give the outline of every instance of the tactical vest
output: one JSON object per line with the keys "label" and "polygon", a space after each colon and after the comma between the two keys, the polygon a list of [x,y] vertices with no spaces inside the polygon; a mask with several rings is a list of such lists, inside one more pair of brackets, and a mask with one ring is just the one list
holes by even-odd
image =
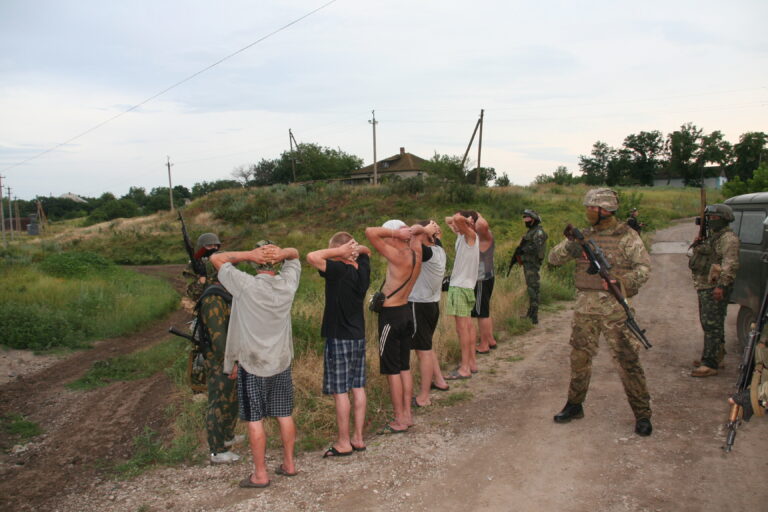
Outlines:
{"label": "tactical vest", "polygon": [[731,230],[727,228],[711,235],[694,248],[693,252],[689,260],[689,268],[694,274],[701,275],[707,275],[712,264],[722,264],[722,254],[718,254],[715,249],[716,243],[726,232]]}
{"label": "tactical vest", "polygon": [[[610,274],[615,278],[621,279],[632,270],[632,262],[626,259],[619,249],[619,242],[630,228],[626,224],[622,223],[612,229],[597,231],[589,227],[582,232],[586,241],[592,240],[603,252],[607,261],[611,265]],[[589,274],[587,271],[590,266],[589,261],[584,258],[579,258],[576,263],[575,286],[578,290],[604,290],[604,281],[599,274]],[[636,290],[625,290],[625,295],[629,297],[636,294]]]}

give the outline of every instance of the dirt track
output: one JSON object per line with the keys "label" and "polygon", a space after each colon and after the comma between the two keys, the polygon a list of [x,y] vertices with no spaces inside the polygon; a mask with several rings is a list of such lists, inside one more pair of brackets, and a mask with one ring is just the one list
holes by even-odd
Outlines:
{"label": "dirt track", "polygon": [[[407,434],[369,437],[367,451],[344,459],[321,459],[319,453],[308,453],[297,458],[301,474],[295,478],[273,477],[271,487],[262,491],[237,489],[237,481],[249,473],[249,462],[223,467],[165,468],[126,482],[94,481],[89,489],[79,487],[52,501],[48,508],[64,511],[185,510],[375,510],[658,511],[764,510],[768,497],[762,478],[768,468],[764,454],[768,452],[767,421],[758,417],[740,429],[732,454],[722,452],[727,406],[725,400],[735,383],[739,354],[735,341],[735,308],[728,316],[726,369],[717,377],[701,380],[689,378],[690,362],[700,354],[702,336],[697,317],[696,300],[683,254],[653,254],[653,276],[634,302],[638,321],[655,347],[641,354],[652,398],[654,433],[649,439],[633,435],[634,421],[605,343],[596,359],[591,388],[585,406],[586,418],[566,425],[553,424],[552,417],[564,404],[568,381],[568,341],[571,309],[544,312],[540,326],[525,335],[503,340],[498,350],[480,360],[480,372],[475,378],[453,385],[452,391],[470,391],[475,397],[448,408],[439,406],[418,411],[416,426]],[[657,248],[674,249],[692,238],[695,229],[691,222],[670,227],[656,235]],[[0,494],[25,492],[2,483]],[[270,452],[269,467],[277,465],[276,452]],[[46,452],[60,449],[50,445]]]}

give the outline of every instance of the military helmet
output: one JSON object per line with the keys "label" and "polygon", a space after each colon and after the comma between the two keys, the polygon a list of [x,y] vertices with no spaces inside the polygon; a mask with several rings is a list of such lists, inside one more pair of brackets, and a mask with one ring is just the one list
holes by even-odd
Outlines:
{"label": "military helmet", "polygon": [[537,212],[531,209],[525,209],[522,214],[523,217],[529,217],[531,218],[537,223],[541,222],[541,219]]}
{"label": "military helmet", "polygon": [[733,212],[731,207],[725,204],[717,204],[707,205],[705,211],[705,216],[717,215],[721,217],[728,222],[732,222],[734,218]]}
{"label": "military helmet", "polygon": [[618,210],[618,196],[614,190],[607,188],[590,189],[585,195],[583,203],[584,206],[595,206],[600,207],[608,211],[614,212]]}
{"label": "military helmet", "polygon": [[204,233],[198,237],[196,244],[196,251],[198,251],[204,247],[210,245],[216,245],[220,246],[221,243],[218,237],[215,233]]}

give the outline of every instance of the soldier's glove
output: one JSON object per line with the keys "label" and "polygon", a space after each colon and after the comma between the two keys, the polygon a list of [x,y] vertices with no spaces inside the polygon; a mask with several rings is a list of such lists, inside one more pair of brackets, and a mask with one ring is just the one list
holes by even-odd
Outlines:
{"label": "soldier's glove", "polygon": [[568,240],[573,241],[575,240],[575,237],[573,233],[574,226],[573,225],[569,223],[565,228],[563,232],[564,235]]}

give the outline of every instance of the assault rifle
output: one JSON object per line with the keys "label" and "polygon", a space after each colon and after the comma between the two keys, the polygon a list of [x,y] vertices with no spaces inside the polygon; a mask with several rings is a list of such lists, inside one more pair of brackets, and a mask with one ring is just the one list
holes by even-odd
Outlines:
{"label": "assault rifle", "polygon": [[207,275],[205,264],[200,260],[200,256],[195,254],[194,247],[191,242],[186,227],[185,222],[182,215],[181,210],[178,210],[178,217],[181,223],[181,230],[185,249],[190,259],[190,263],[194,272],[199,276],[206,277]]}
{"label": "assault rifle", "polygon": [[[761,332],[765,326],[768,313],[768,283],[766,283],[766,289],[761,303],[760,310],[755,322],[752,323],[747,343],[744,349],[741,362],[739,368],[739,375],[737,381],[737,394],[742,393],[750,387],[754,358],[757,345],[761,336]],[[737,403],[731,405],[727,429],[726,445],[722,448],[727,452],[730,452],[734,443],[737,428],[741,422],[740,416],[742,416],[743,407]],[[749,417],[745,415],[744,420],[748,421]],[[751,399],[749,396],[744,399]]]}
{"label": "assault rifle", "polygon": [[700,189],[700,207],[699,216],[695,219],[695,223],[699,226],[699,232],[697,237],[688,248],[690,249],[702,243],[706,239],[707,233],[706,211],[707,199],[706,191],[703,174],[703,165],[700,169],[700,178],[701,182]]}
{"label": "assault rifle", "polygon": [[609,272],[611,266],[606,259],[602,249],[592,240],[586,241],[582,233],[576,228],[570,225],[566,229],[566,236],[572,237],[580,244],[590,263],[587,272],[591,274],[599,274],[606,284],[608,290],[620,304],[624,310],[627,317],[625,323],[634,336],[639,340],[646,349],[653,347],[645,335],[645,330],[641,329],[636,322],[629,305],[627,301],[614,281]]}
{"label": "assault rifle", "polygon": [[522,255],[522,250],[527,241],[523,238],[520,243],[513,253],[510,260],[506,273],[507,278],[508,277],[513,267],[516,263],[520,264],[520,260]]}

